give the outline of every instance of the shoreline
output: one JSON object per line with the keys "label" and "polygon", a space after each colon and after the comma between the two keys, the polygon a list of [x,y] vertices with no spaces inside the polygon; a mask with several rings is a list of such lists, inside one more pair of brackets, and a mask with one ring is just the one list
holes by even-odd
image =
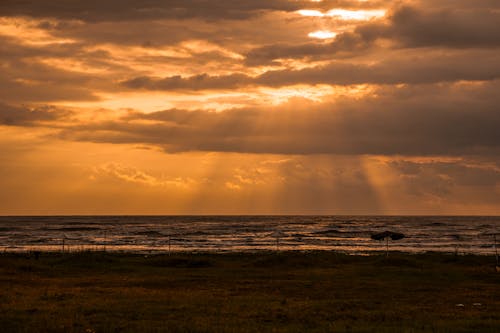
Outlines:
{"label": "shoreline", "polygon": [[[0,250],[0,255],[5,254],[28,254],[32,252],[37,252],[51,254],[97,253],[104,253],[120,255],[134,254],[141,255],[164,255],[209,254],[251,254],[288,253],[334,253],[352,256],[379,256],[386,253],[386,249],[359,251],[352,251],[332,249],[282,249],[278,250],[266,248],[258,249],[241,249],[235,250],[227,249],[216,249],[210,250],[198,249],[174,249],[170,250],[162,248],[162,249],[147,248],[137,249],[114,249],[104,245],[94,246],[66,245],[66,249],[62,251],[60,246],[46,245],[48,246],[38,246],[18,248],[5,248]],[[460,249],[457,251],[427,251],[429,250],[413,251],[389,250],[389,253],[397,253],[403,255],[422,255],[431,254],[442,255],[465,256],[496,257],[494,250],[488,252],[466,251]]]}

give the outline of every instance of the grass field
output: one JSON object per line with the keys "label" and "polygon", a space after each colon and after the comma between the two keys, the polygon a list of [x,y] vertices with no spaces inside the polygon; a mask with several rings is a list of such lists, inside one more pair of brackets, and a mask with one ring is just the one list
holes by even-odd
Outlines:
{"label": "grass field", "polygon": [[481,256],[458,256],[439,254],[414,255],[394,253],[387,259],[382,256],[351,256],[330,252],[310,252],[208,254],[143,255],[85,252],[41,254],[39,259],[19,254],[0,254],[0,326],[2,332],[500,332],[500,273],[495,272],[494,258]]}

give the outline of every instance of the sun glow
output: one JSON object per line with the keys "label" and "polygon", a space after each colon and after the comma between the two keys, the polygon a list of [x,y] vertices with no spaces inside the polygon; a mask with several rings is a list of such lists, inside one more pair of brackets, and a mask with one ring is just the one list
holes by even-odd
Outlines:
{"label": "sun glow", "polygon": [[317,10],[299,10],[298,13],[303,16],[317,17],[321,17],[326,16],[323,13]]}
{"label": "sun glow", "polygon": [[309,33],[308,36],[312,38],[325,39],[330,39],[334,38],[337,34],[337,33],[329,31],[323,30],[319,30],[321,31],[317,31]]}
{"label": "sun glow", "polygon": [[386,12],[385,10],[354,10],[336,9],[332,9],[325,13],[317,10],[299,10],[298,13],[303,16],[316,17],[332,17],[344,20],[368,20],[385,16]]}
{"label": "sun glow", "polygon": [[327,12],[326,16],[342,18],[341,19],[345,20],[367,20],[375,18],[383,17],[387,11],[383,10],[358,10],[356,11],[340,9],[334,9]]}
{"label": "sun glow", "polygon": [[287,102],[291,99],[296,98],[302,98],[302,99],[316,102],[320,102],[327,96],[331,95],[335,93],[335,89],[328,85],[319,85],[315,86],[301,85],[296,85],[283,88],[276,89],[264,88],[260,89],[260,100],[262,101],[262,105],[270,104],[275,105],[279,105]]}

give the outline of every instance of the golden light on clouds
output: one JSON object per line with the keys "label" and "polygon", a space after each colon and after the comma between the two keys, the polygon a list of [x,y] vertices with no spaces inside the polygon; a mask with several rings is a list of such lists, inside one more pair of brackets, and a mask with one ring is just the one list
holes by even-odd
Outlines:
{"label": "golden light on clouds", "polygon": [[300,10],[296,12],[303,16],[316,17],[321,17],[325,16],[321,11],[315,10],[311,10],[303,9],[305,10]]}
{"label": "golden light on clouds", "polygon": [[380,18],[386,15],[386,10],[382,9],[372,10],[358,10],[336,9],[332,9],[324,12],[317,10],[304,9],[296,12],[302,16],[315,17],[330,17],[339,19],[344,20],[368,20],[376,18]]}
{"label": "golden light on clouds", "polygon": [[168,1],[135,2],[110,0],[105,3],[70,0],[45,6],[33,1],[9,1],[0,3],[0,129],[0,213],[138,213],[242,213],[349,213],[443,213],[500,214],[500,151],[498,97],[500,86],[499,36],[500,5],[489,1],[438,2],[427,0],[380,1],[217,1],[202,7],[194,0],[181,1],[174,11]]}
{"label": "golden light on clouds", "polygon": [[317,31],[311,32],[307,35],[312,38],[325,39],[330,39],[334,38],[337,34],[337,33],[329,31],[324,30],[321,30]]}
{"label": "golden light on clouds", "polygon": [[386,15],[386,11],[382,9],[374,10],[355,10],[335,9],[331,9],[323,15],[331,17],[335,17],[346,20],[369,20],[375,18],[380,18]]}
{"label": "golden light on clouds", "polygon": [[298,85],[277,89],[261,89],[260,91],[263,96],[262,105],[268,104],[279,105],[287,102],[291,99],[296,98],[302,98],[307,99],[312,101],[321,102],[325,96],[330,96],[336,91],[333,87],[326,85],[311,87],[304,85]]}
{"label": "golden light on clouds", "polygon": [[57,38],[38,26],[41,22],[37,21],[33,22],[25,18],[10,18],[0,17],[0,35],[16,39],[19,43],[31,45],[48,46],[52,44],[62,44],[75,43],[77,40],[70,38]]}

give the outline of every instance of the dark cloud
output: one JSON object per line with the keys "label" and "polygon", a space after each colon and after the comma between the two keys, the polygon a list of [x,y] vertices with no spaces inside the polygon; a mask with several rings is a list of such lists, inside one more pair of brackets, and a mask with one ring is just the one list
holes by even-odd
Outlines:
{"label": "dark cloud", "polygon": [[223,0],[212,1],[200,0],[109,0],[105,1],[91,0],[86,1],[72,0],[53,0],[48,3],[42,3],[36,0],[17,1],[13,0],[3,0],[0,4],[0,15],[9,16],[51,17],[61,19],[76,19],[90,22],[107,21],[138,20],[175,18],[175,19],[198,18],[211,20],[218,19],[247,19],[264,11],[284,11],[288,12],[306,8],[310,9],[327,10],[338,7],[347,8],[378,8],[384,5],[387,1],[371,1],[367,3],[354,0],[327,0],[320,2],[313,2],[306,0],[257,0],[245,1]]}
{"label": "dark cloud", "polygon": [[248,65],[264,65],[269,64],[278,59],[296,58],[301,59],[324,59],[329,57],[341,58],[345,53],[351,57],[376,46],[376,42],[382,39],[389,40],[395,43],[397,47],[436,47],[459,48],[500,48],[500,12],[498,3],[480,2],[476,5],[472,2],[447,2],[448,6],[437,0],[434,5],[399,5],[390,11],[386,20],[379,20],[358,25],[353,31],[344,32],[340,34],[330,43],[312,42],[299,45],[278,43],[258,47],[246,53],[246,61]]}
{"label": "dark cloud", "polygon": [[161,79],[157,79],[146,77],[140,77],[129,80],[123,82],[123,85],[129,88],[137,89],[164,90],[192,90],[217,89],[230,89],[239,87],[247,84],[252,81],[249,77],[243,74],[234,74],[223,76],[209,76],[207,73],[186,78],[179,76],[174,76]]}
{"label": "dark cloud", "polygon": [[[370,64],[347,62],[334,62],[325,66],[295,70],[270,71],[263,74],[256,79],[257,84],[279,86],[294,84],[330,84],[334,85],[371,84],[398,84],[402,83],[413,84],[431,83],[464,80],[472,81],[477,80],[491,80],[500,77],[500,62],[495,52],[484,52],[476,51],[474,52],[454,53],[450,54],[438,52],[439,53],[418,54],[401,52],[396,55],[385,55],[382,61],[374,61]],[[469,60],[481,58],[481,63],[471,64]]]}
{"label": "dark cloud", "polygon": [[364,36],[370,35],[383,37],[397,40],[406,46],[414,47],[427,46],[439,46],[463,48],[484,47],[500,47],[500,12],[486,8],[467,10],[457,7],[433,10],[407,6],[403,6],[396,9],[390,17],[390,22],[388,26],[368,25],[359,29]]}
{"label": "dark cloud", "polygon": [[[406,1],[414,6],[425,8],[433,8],[437,9],[450,8],[475,9],[500,9],[500,3],[496,0],[477,0],[473,1],[467,0],[442,0],[438,1],[432,0],[412,0]],[[396,1],[394,3],[398,5],[406,2]]]}
{"label": "dark cloud", "polygon": [[372,44],[372,40],[366,38],[362,34],[356,33],[342,33],[336,37],[334,41],[326,43],[315,42],[311,42],[300,44],[286,44],[280,43],[254,48],[245,54],[245,63],[250,66],[255,66],[266,65],[274,63],[280,63],[276,59],[302,59],[307,58],[316,60],[336,58],[341,58],[347,55],[351,57],[354,52],[359,53],[367,50]]}
{"label": "dark cloud", "polygon": [[[112,61],[109,53],[102,50],[87,50],[84,43],[57,43],[45,45],[27,44],[20,43],[13,38],[0,36],[0,58],[2,74],[0,78],[0,100],[13,103],[65,101],[94,101],[100,98],[95,94],[96,88],[105,89],[112,89],[115,85],[109,84],[110,79],[102,75],[86,73],[83,69],[74,68],[74,64],[83,64],[82,67],[98,69],[102,71],[109,70],[129,72],[127,67],[121,66]],[[66,67],[57,67],[58,62]],[[70,61],[69,65],[64,63]]]}
{"label": "dark cloud", "polygon": [[17,126],[35,126],[39,122],[54,121],[71,114],[67,111],[48,106],[41,106],[33,108],[13,106],[6,104],[0,102],[0,125]]}
{"label": "dark cloud", "polygon": [[96,22],[78,22],[70,21],[61,26],[57,25],[53,26],[50,20],[44,29],[45,29],[55,36],[62,38],[74,38],[78,40],[84,41],[90,45],[95,44],[110,43],[116,45],[142,46],[150,48],[176,44],[186,40],[198,39],[203,40],[219,38],[219,34],[214,34],[212,24],[199,22],[199,20],[185,20],[165,19],[160,21],[136,20],[138,21]]}
{"label": "dark cloud", "polygon": [[[298,100],[292,101],[287,105],[273,109],[237,109],[223,112],[168,110],[148,114],[134,113],[119,121],[75,126],[60,134],[65,139],[101,142],[154,144],[163,147],[168,151],[215,151],[253,153],[298,154],[344,154],[429,155],[498,154],[500,150],[500,133],[497,128],[500,118],[497,108],[496,92],[500,85],[499,80],[489,84],[465,85],[433,85],[415,88],[409,87],[379,89],[374,95],[363,98],[345,99],[319,105]],[[152,124],[140,122],[134,120],[151,120]]]}
{"label": "dark cloud", "polygon": [[39,102],[44,103],[58,101],[96,101],[101,99],[95,93],[95,89],[87,85],[90,83],[88,76],[80,73],[73,73],[52,68],[49,66],[30,64],[16,62],[17,68],[10,70],[13,64],[5,65],[10,68],[5,70],[4,77],[0,77],[0,100],[13,104]]}
{"label": "dark cloud", "polygon": [[[277,21],[280,13],[304,8],[326,10],[337,7],[350,8],[385,8],[388,2],[331,1],[316,2],[275,0],[267,1],[222,1],[211,3],[199,0],[183,1],[56,1],[43,5],[36,1],[7,1],[0,3],[0,15],[21,15],[49,19],[36,22],[38,28],[43,29],[55,38],[67,38],[72,41],[57,43],[26,43],[14,37],[4,37],[0,49],[3,75],[0,79],[0,99],[12,104],[37,101],[97,100],[100,93],[136,90],[152,90],[189,93],[210,90],[229,92],[234,89],[269,87],[276,88],[300,84],[354,85],[358,84],[385,85],[376,89],[378,96],[323,104],[273,110],[248,107],[221,113],[172,110],[147,115],[139,114],[140,119],[155,120],[154,124],[140,122],[136,119],[123,119],[101,123],[72,126],[60,134],[70,139],[95,141],[155,144],[176,151],[201,150],[284,153],[387,154],[450,154],[490,152],[496,150],[498,138],[491,127],[500,120],[495,109],[496,95],[490,95],[491,87],[498,87],[500,64],[497,50],[500,22],[497,4],[484,0],[472,3],[463,0],[434,3],[427,1],[390,2],[393,6],[385,19],[339,25],[348,28],[330,43],[305,41],[310,24],[302,25],[311,18],[285,16],[283,25],[296,24],[290,33],[273,25],[255,27],[257,20],[272,12],[273,16],[262,22]],[[321,66],[303,68],[286,65],[258,74],[246,66],[263,65],[286,59],[322,60]],[[83,64],[79,71],[57,65],[54,59],[61,62],[68,60]],[[201,39],[211,45],[189,48],[181,42]],[[166,65],[160,72],[173,72],[165,77],[153,76],[155,64]],[[471,91],[451,83],[460,81],[475,82]],[[214,19],[229,19],[233,21],[214,24]],[[153,53],[141,52],[149,48],[164,52]],[[141,46],[141,51],[127,49],[131,45]],[[245,60],[233,56],[238,53],[247,55]],[[95,73],[86,73],[82,68],[93,68]],[[443,87],[455,87],[452,94]],[[324,22],[340,24],[331,18]],[[436,96],[435,91],[444,92],[444,96]],[[294,36],[299,32],[304,34],[301,38]]]}
{"label": "dark cloud", "polygon": [[66,101],[66,102],[75,101],[98,101],[102,99],[95,95],[91,89],[87,89],[83,87],[72,86],[62,86],[59,84],[38,84],[34,85],[29,83],[22,83],[11,81],[5,81],[0,78],[0,91],[0,100],[13,104],[21,102],[30,103],[48,103]]}
{"label": "dark cloud", "polygon": [[[290,69],[269,71],[255,77],[251,77],[243,74],[233,74],[225,76],[212,76],[205,74],[188,77],[175,76],[163,78],[140,77],[122,82],[125,87],[136,89],[161,90],[212,90],[238,88],[251,85],[277,87],[299,84],[306,84],[313,85],[318,84],[341,85],[366,84],[418,84],[457,81],[461,80],[472,81],[494,80],[500,77],[500,61],[496,51],[469,51],[449,53],[429,51],[427,55],[415,55],[410,52],[401,52],[396,55],[387,56],[384,60],[372,64],[354,63],[348,61],[334,62],[324,66],[295,70]],[[471,63],[471,59],[481,59],[480,62]]]}
{"label": "dark cloud", "polygon": [[269,0],[236,1],[230,0],[207,1],[203,0],[109,0],[105,1],[91,0],[86,1],[70,0],[55,0],[45,3],[35,0],[22,1],[10,0],[5,0],[0,3],[0,14],[6,16],[14,16],[51,17],[61,19],[76,19],[90,22],[132,20],[159,19],[173,18],[180,19],[190,18],[215,19],[245,19],[257,14],[261,11],[268,10],[293,11],[304,7],[305,1]]}

